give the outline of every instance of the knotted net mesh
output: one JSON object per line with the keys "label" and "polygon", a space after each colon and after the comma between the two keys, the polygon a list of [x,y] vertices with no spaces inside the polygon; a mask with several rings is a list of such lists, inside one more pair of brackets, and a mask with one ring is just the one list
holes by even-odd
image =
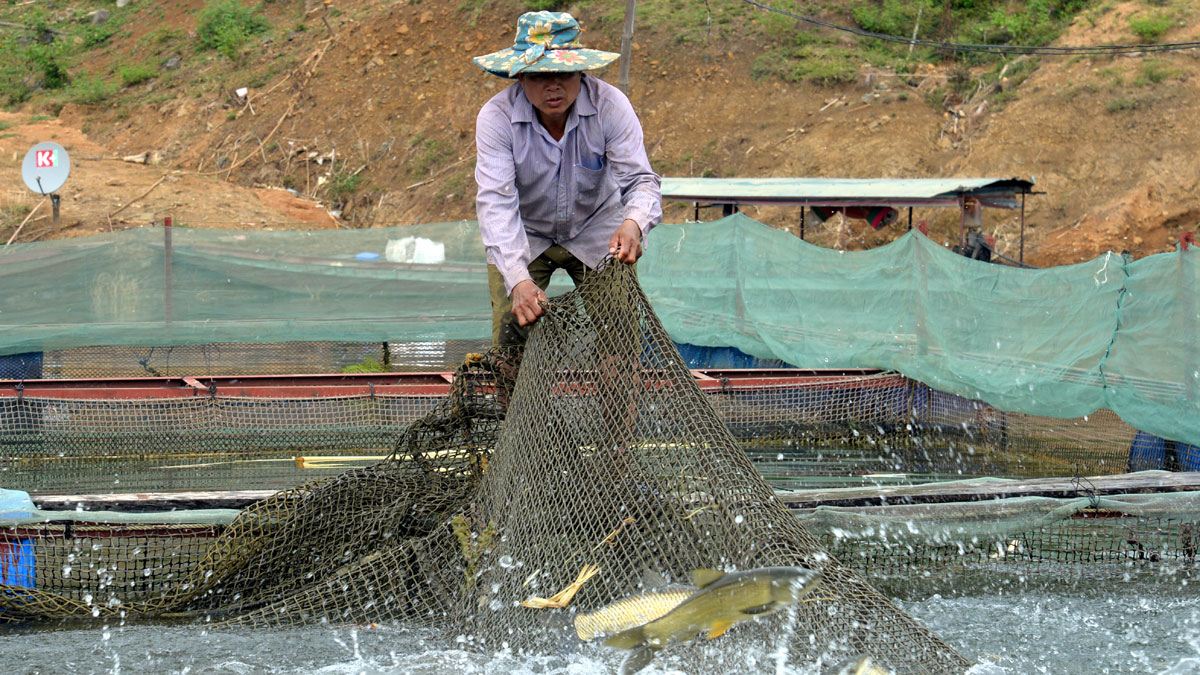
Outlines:
{"label": "knotted net mesh", "polygon": [[[390,621],[443,628],[479,649],[558,650],[572,634],[570,618],[636,593],[649,574],[684,582],[693,570],[797,565],[822,571],[824,583],[791,611],[741,626],[718,640],[674,650],[695,668],[724,667],[723,654],[739,643],[767,641],[794,662],[835,661],[863,652],[897,672],[962,673],[968,664],[961,656],[870,586],[860,574],[836,562],[776,498],[701,391],[656,317],[629,267],[609,264],[572,292],[553,300],[523,351],[493,351],[459,369],[451,396],[405,432],[392,456],[380,463],[279,493],[245,510],[214,542],[196,565],[147,589],[90,577],[74,589],[43,590],[0,586],[0,616],[15,619],[117,615],[206,616],[239,625]],[[588,570],[598,570],[563,607],[528,608],[531,598],[552,598]],[[152,575],[159,560],[138,559]]]}

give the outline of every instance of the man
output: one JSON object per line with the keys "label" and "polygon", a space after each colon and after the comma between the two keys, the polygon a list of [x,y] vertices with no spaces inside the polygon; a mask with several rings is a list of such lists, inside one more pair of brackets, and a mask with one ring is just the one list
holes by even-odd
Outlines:
{"label": "man", "polygon": [[642,254],[642,239],[661,219],[660,177],[651,169],[645,151],[641,126],[627,98],[615,87],[583,73],[609,65],[619,54],[583,48],[576,40],[581,29],[571,14],[555,12],[529,12],[519,18],[515,46],[473,59],[475,63],[491,74],[518,81],[486,102],[477,117],[477,216],[487,253],[493,316],[493,345],[523,344],[528,327],[543,314],[544,292],[555,269],[565,269],[578,285],[586,269],[593,269],[609,254],[622,263],[633,265]]}

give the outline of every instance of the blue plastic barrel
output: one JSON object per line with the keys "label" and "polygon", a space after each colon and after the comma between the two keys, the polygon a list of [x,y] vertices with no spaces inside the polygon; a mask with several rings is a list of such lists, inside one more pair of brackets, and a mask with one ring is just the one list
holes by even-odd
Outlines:
{"label": "blue plastic barrel", "polygon": [[12,525],[11,521],[19,521],[35,516],[36,508],[29,494],[25,491],[0,489],[0,584],[25,588],[35,588],[35,549],[33,540],[14,536],[3,526]]}
{"label": "blue plastic barrel", "polygon": [[790,364],[777,359],[759,359],[743,352],[734,347],[711,347],[699,346],[686,343],[675,343],[688,368],[695,369],[758,369],[793,368]]}
{"label": "blue plastic barrel", "polygon": [[1129,472],[1148,470],[1161,470],[1166,468],[1166,454],[1165,439],[1139,430],[1131,444],[1129,456]]}
{"label": "blue plastic barrel", "polygon": [[17,380],[32,379],[41,379],[43,370],[43,352],[29,352],[25,353],[6,355],[0,355],[0,379],[13,379]]}
{"label": "blue plastic barrel", "polygon": [[1176,442],[1176,456],[1180,471],[1200,472],[1200,446]]}
{"label": "blue plastic barrel", "polygon": [[0,585],[5,585],[26,588],[35,588],[35,549],[33,540],[27,539],[18,539],[6,540],[0,533]]}

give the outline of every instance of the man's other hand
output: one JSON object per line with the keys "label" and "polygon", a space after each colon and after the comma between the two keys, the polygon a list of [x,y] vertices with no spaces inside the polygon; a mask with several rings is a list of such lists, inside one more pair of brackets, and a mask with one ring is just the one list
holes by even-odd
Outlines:
{"label": "man's other hand", "polygon": [[641,256],[643,252],[641,242],[641,230],[636,221],[626,218],[613,234],[610,240],[610,248],[609,253],[622,263],[629,264],[635,263]]}
{"label": "man's other hand", "polygon": [[532,280],[524,280],[512,288],[512,311],[520,326],[527,326],[532,324],[545,313],[541,305],[548,300],[545,294]]}

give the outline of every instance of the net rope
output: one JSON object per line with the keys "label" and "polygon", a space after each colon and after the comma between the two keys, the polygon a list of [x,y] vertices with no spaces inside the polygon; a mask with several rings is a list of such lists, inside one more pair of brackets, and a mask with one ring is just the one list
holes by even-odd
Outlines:
{"label": "net rope", "polygon": [[[524,351],[493,351],[460,367],[451,395],[409,428],[384,462],[285,490],[244,510],[189,569],[160,579],[157,593],[127,594],[123,586],[99,581],[73,592],[0,585],[0,615],[13,620],[96,616],[211,617],[230,625],[290,625],[320,622],[393,622],[443,628],[481,650],[556,651],[570,634],[570,618],[633,594],[649,572],[681,582],[696,568],[739,569],[794,565],[820,570],[825,582],[794,609],[739,628],[720,640],[674,650],[695,668],[722,667],[721,654],[748,640],[784,640],[791,662],[833,661],[864,653],[897,672],[960,673],[969,665],[960,655],[868,584],[861,574],[835,560],[778,499],[697,385],[627,266],[612,264],[586,279],[579,289],[551,301]],[[598,570],[565,608],[531,609],[521,602],[554,594],[593,567]]]}

